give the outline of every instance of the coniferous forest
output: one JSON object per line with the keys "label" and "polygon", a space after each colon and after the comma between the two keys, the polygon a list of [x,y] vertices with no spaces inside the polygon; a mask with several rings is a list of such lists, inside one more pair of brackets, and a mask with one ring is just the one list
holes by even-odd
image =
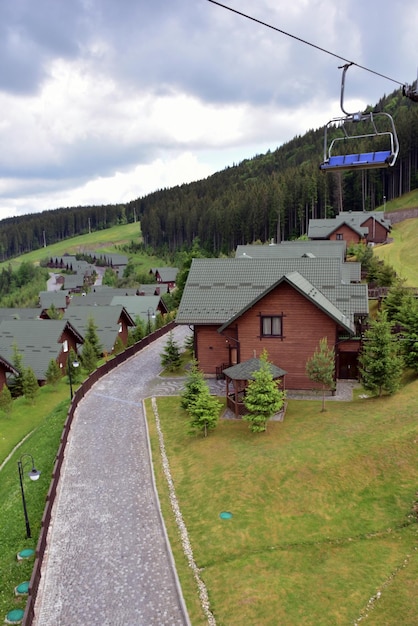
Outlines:
{"label": "coniferous forest", "polygon": [[[202,248],[212,255],[229,254],[239,244],[261,241],[291,239],[307,233],[308,219],[330,217],[344,210],[374,210],[390,200],[418,187],[418,104],[406,98],[398,90],[383,98],[368,110],[388,112],[394,118],[400,145],[399,157],[393,167],[385,169],[324,173],[318,169],[323,157],[324,127],[296,137],[276,150],[250,158],[200,181],[157,191],[123,205],[71,207],[5,219],[0,222],[0,259],[4,260],[42,247],[46,240],[49,244],[91,231],[96,231],[116,225],[140,220],[145,245],[161,253],[170,254],[182,248],[190,248],[194,239],[198,237]],[[368,151],[359,142],[358,152]],[[385,149],[376,145],[374,149]]]}

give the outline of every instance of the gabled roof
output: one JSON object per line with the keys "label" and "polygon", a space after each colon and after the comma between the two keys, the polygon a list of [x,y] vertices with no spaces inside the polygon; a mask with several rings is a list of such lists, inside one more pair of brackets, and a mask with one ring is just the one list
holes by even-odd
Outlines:
{"label": "gabled roof", "polygon": [[[232,380],[254,380],[254,373],[260,369],[261,361],[259,358],[252,358],[227,368],[222,373]],[[282,377],[286,374],[286,371],[277,366],[272,363],[268,363],[271,372],[274,380],[275,379]]]}
{"label": "gabled roof", "polygon": [[93,253],[97,260],[101,259],[109,265],[118,266],[126,266],[128,263],[128,256],[124,255],[117,254],[104,252],[99,250]]}
{"label": "gabled roof", "polygon": [[146,323],[148,320],[148,314],[155,317],[159,309],[161,298],[160,296],[114,296],[111,302],[111,306],[118,305],[124,306],[134,320],[137,316]]}
{"label": "gabled roof", "polygon": [[308,237],[314,239],[325,239],[332,235],[335,231],[339,229],[344,225],[348,227],[360,237],[365,237],[368,233],[368,227],[364,228],[347,218],[342,218],[338,217],[331,219],[313,219],[309,220]]}
{"label": "gabled roof", "polygon": [[69,320],[74,327],[84,336],[88,327],[89,319],[92,317],[97,328],[97,334],[102,347],[103,351],[110,353],[113,348],[119,332],[120,320],[124,317],[128,326],[135,326],[135,322],[123,306],[112,306],[82,306],[68,307],[64,314],[64,320]]}
{"label": "gabled roof", "polygon": [[0,321],[26,320],[33,320],[40,319],[39,315],[43,312],[41,308],[0,308]]}
{"label": "gabled roof", "polygon": [[353,322],[327,298],[311,283],[298,272],[290,272],[282,277],[239,311],[217,330],[222,332],[234,321],[241,316],[261,299],[283,282],[286,282],[292,286],[337,323],[351,334],[354,334],[355,330]]}
{"label": "gabled roof", "polygon": [[66,274],[62,276],[65,278],[64,279],[64,283],[65,289],[71,289],[83,287],[84,283],[84,278],[82,274]]}
{"label": "gabled roof", "polygon": [[[338,309],[339,288],[343,285],[340,259],[310,258],[304,257],[295,259],[248,259],[243,258],[225,259],[193,259],[177,315],[176,322],[180,324],[209,324],[222,325],[277,283],[284,275],[297,272],[319,291]],[[356,296],[350,306],[351,315],[369,310],[366,285],[346,285],[348,292]],[[362,290],[356,289],[362,286]],[[341,311],[345,315],[349,314]]]}
{"label": "gabled roof", "polygon": [[40,291],[39,296],[40,305],[42,310],[49,309],[53,303],[56,309],[65,309],[67,305],[67,299],[66,301],[67,292],[60,290],[58,291]]}
{"label": "gabled roof", "polygon": [[91,292],[84,295],[74,295],[71,299],[69,307],[88,306],[92,307],[95,306],[109,306],[113,297],[112,291],[110,290],[108,291],[102,291],[98,293],[93,293]]}
{"label": "gabled roof", "polygon": [[178,272],[178,268],[170,267],[159,267],[152,270],[155,275],[158,273],[162,282],[167,283],[171,282],[175,282]]}
{"label": "gabled roof", "polygon": [[61,337],[65,331],[73,335],[77,343],[83,343],[83,338],[70,322],[64,320],[16,320],[12,321],[1,321],[0,326],[0,354],[10,361],[13,361],[13,347],[15,343],[23,357],[23,366],[32,368],[38,380],[44,380],[49,363],[52,359],[56,360],[62,351],[62,344]]}
{"label": "gabled roof", "polygon": [[344,261],[346,249],[346,241],[326,241],[288,241],[277,244],[259,245],[238,245],[235,254],[237,258],[241,257],[262,258],[295,258],[305,256],[327,258],[338,258]]}

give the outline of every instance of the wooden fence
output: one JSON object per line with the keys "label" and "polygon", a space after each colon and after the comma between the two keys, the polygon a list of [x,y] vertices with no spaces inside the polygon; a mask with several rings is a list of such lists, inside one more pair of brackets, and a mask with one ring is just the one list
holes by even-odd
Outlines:
{"label": "wooden fence", "polygon": [[165,326],[157,330],[124,351],[95,370],[81,385],[76,391],[69,409],[62,433],[50,484],[46,499],[46,503],[41,523],[41,528],[35,553],[35,561],[30,581],[28,599],[22,623],[23,626],[31,626],[35,616],[35,603],[41,577],[41,569],[47,545],[48,530],[51,519],[52,511],[56,495],[64,459],[65,451],[71,429],[74,414],[78,404],[97,381],[131,357],[165,334],[173,330],[175,323],[171,322]]}

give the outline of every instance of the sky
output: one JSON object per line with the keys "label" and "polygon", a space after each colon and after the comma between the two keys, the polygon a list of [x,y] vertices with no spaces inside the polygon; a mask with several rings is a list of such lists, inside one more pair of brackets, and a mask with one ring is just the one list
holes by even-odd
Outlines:
{"label": "sky", "polygon": [[71,206],[128,202],[154,191],[208,177],[215,172],[278,147],[310,129],[317,129],[341,113],[339,104],[342,60],[295,39],[299,38],[389,78],[383,78],[353,65],[346,74],[345,105],[350,112],[356,112],[417,77],[417,50],[418,8],[417,0],[353,0],[344,3],[333,0],[226,0],[221,3],[294,36],[290,37],[204,0],[4,0],[0,2],[0,218]]}

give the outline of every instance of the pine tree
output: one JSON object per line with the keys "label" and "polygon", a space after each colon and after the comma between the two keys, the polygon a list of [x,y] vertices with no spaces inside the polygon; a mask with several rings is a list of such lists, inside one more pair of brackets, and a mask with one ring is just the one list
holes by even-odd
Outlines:
{"label": "pine tree", "polygon": [[207,437],[209,431],[215,429],[219,419],[219,416],[222,405],[217,398],[211,395],[208,388],[201,390],[201,392],[194,401],[190,403],[188,408],[190,432],[192,434],[199,432],[203,432],[204,436]]}
{"label": "pine tree", "polygon": [[180,368],[181,364],[181,358],[180,349],[178,345],[174,339],[172,331],[169,334],[168,340],[161,355],[160,354],[161,361],[161,365],[166,369],[171,372],[173,372]]}
{"label": "pine tree", "polygon": [[13,377],[10,382],[10,390],[13,397],[18,397],[24,394],[23,388],[24,368],[23,357],[18,348],[17,343],[13,343],[13,350],[12,363],[14,367],[18,372],[18,375]]}
{"label": "pine tree", "polygon": [[12,396],[9,389],[5,383],[0,393],[0,410],[7,414],[5,415],[10,415],[13,407],[13,401]]}
{"label": "pine tree", "polygon": [[260,359],[260,368],[253,373],[253,378],[248,384],[244,399],[244,404],[248,412],[243,417],[244,420],[249,422],[249,427],[252,432],[264,432],[267,428],[267,421],[276,413],[281,410],[284,404],[285,392],[279,389],[277,383],[274,381],[268,356],[267,351],[263,350]]}
{"label": "pine tree", "polygon": [[61,378],[61,371],[56,360],[51,358],[45,375],[47,384],[49,384],[55,387]]}
{"label": "pine tree", "polygon": [[183,392],[181,394],[181,407],[186,410],[189,408],[190,404],[194,402],[200,394],[208,390],[208,387],[202,372],[198,367],[197,360],[192,360],[190,369],[187,374]]}
{"label": "pine tree", "polygon": [[35,400],[37,394],[39,390],[39,385],[36,377],[32,368],[28,366],[25,370],[23,377],[23,391],[25,398],[33,404]]}
{"label": "pine tree", "polygon": [[335,383],[334,379],[335,371],[335,354],[333,349],[328,347],[327,338],[325,337],[320,340],[319,349],[316,349],[313,356],[306,362],[306,372],[310,380],[316,383],[320,383],[322,386],[322,412],[325,412],[325,393],[326,389],[334,388]]}
{"label": "pine tree", "polygon": [[113,354],[117,355],[122,353],[125,349],[125,347],[119,335],[116,340],[114,345]]}
{"label": "pine tree", "polygon": [[365,333],[363,344],[363,349],[360,355],[359,360],[362,383],[365,389],[380,396],[385,392],[392,394],[399,388],[403,364],[402,359],[399,355],[398,346],[396,339],[391,332],[391,324],[387,319],[386,313],[382,312],[375,320],[370,321],[370,326]]}
{"label": "pine tree", "polygon": [[84,338],[85,342],[89,342],[90,346],[92,346],[96,356],[96,359],[99,359],[102,353],[103,349],[100,342],[97,332],[97,326],[95,322],[93,317],[89,317],[85,334]]}
{"label": "pine tree", "polygon": [[97,367],[97,355],[94,346],[87,340],[85,340],[83,345],[81,357],[81,361],[84,369],[90,375]]}

